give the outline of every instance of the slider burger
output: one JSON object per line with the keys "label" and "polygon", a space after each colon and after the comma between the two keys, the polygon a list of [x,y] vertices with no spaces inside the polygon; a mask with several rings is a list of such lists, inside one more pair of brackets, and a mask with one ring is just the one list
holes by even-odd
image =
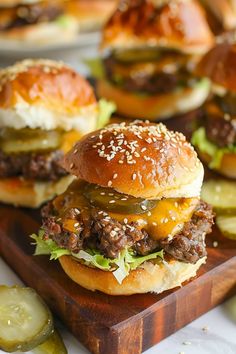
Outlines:
{"label": "slider burger", "polygon": [[130,118],[146,118],[152,120],[167,118],[177,114],[184,113],[199,107],[205,100],[209,92],[209,80],[193,76],[191,71],[199,57],[210,48],[213,42],[213,37],[206,20],[204,11],[195,0],[181,0],[165,1],[141,0],[139,1],[121,1],[119,6],[104,28],[101,46],[104,51],[104,58],[103,62],[104,76],[99,79],[97,85],[98,95],[112,100],[116,103],[118,112]]}
{"label": "slider burger", "polygon": [[57,193],[61,193],[68,185],[72,177],[58,164],[64,155],[82,135],[96,129],[100,108],[96,101],[93,90],[87,81],[73,70],[62,63],[48,60],[25,60],[0,71],[0,201],[28,207],[37,207]]}
{"label": "slider burger", "polygon": [[39,43],[46,44],[51,42],[55,43],[60,42],[66,42],[75,39],[78,31],[78,23],[73,17],[65,14],[63,5],[65,1],[61,0],[0,0],[0,39],[5,40],[28,41],[32,43]]}
{"label": "slider burger", "polygon": [[193,133],[192,142],[196,147],[202,160],[212,169],[217,171],[223,175],[232,178],[236,178],[236,44],[230,44],[224,43],[217,46],[204,56],[197,69],[199,73],[208,77],[212,82],[212,96],[206,103],[204,107],[205,113],[200,127]]}
{"label": "slider burger", "polygon": [[155,124],[137,121],[129,124],[124,123],[110,125],[86,136],[76,144],[72,150],[64,157],[63,167],[77,177],[64,194],[57,197],[42,210],[43,224],[38,236],[32,236],[37,242],[36,254],[51,254],[51,259],[58,258],[65,272],[78,284],[90,290],[99,290],[110,295],[127,295],[138,293],[154,292],[158,293],[179,286],[186,280],[196,275],[196,271],[206,260],[205,235],[210,232],[213,221],[212,208],[199,198],[203,177],[203,168],[194,150],[182,134],[170,131],[162,124]]}

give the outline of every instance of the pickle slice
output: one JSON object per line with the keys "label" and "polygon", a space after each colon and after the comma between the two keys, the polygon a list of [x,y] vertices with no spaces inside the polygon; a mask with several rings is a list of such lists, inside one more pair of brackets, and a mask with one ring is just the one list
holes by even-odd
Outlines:
{"label": "pickle slice", "polygon": [[216,219],[216,223],[218,227],[224,236],[228,238],[236,241],[236,216],[224,215],[220,216],[219,215]]}
{"label": "pickle slice", "polygon": [[55,329],[53,333],[44,343],[43,343],[31,351],[35,354],[67,354],[68,352],[61,337],[57,331]]}
{"label": "pickle slice", "polygon": [[38,129],[32,129],[26,128],[19,130],[8,128],[2,131],[0,138],[0,147],[4,152],[8,154],[13,153],[28,152],[32,151],[47,150],[56,149],[61,144],[62,138],[62,134],[58,131],[52,130],[54,131],[45,131]]}
{"label": "pickle slice", "polygon": [[218,180],[210,180],[203,183],[202,192],[201,196],[203,200],[212,205],[215,210],[219,213],[226,214],[232,214],[236,212],[236,181]]}
{"label": "pickle slice", "polygon": [[158,49],[146,48],[148,49],[137,49],[119,50],[115,51],[114,54],[115,58],[119,61],[126,63],[131,63],[141,61],[159,60],[161,53]]}
{"label": "pickle slice", "polygon": [[133,197],[128,195],[122,194],[110,188],[101,187],[97,185],[91,184],[87,184],[84,194],[86,198],[90,201],[91,204],[101,208],[101,209],[119,213],[123,214],[141,214],[146,212],[152,209],[156,206],[157,202],[156,200],[147,200]]}
{"label": "pickle slice", "polygon": [[30,288],[24,288],[17,286],[9,287],[1,285],[0,288],[0,349],[1,349],[7,352],[24,351],[29,351],[42,343],[53,333],[53,321],[51,313],[46,305],[35,291]]}

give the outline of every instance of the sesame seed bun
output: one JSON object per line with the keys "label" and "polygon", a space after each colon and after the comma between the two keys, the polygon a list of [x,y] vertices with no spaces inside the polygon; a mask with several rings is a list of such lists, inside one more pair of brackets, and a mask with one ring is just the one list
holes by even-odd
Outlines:
{"label": "sesame seed bun", "polygon": [[94,183],[106,187],[111,187],[119,192],[147,199],[152,199],[190,197],[195,197],[199,196],[203,178],[203,167],[197,157],[197,155],[193,148],[186,140],[184,136],[180,133],[170,131],[162,124],[152,124],[148,122],[135,122],[131,123],[112,124],[103,129],[90,134],[81,139],[67,155],[66,153],[63,163],[63,167],[70,173],[90,183]]}
{"label": "sesame seed bun", "polygon": [[114,85],[107,80],[103,79],[97,80],[96,90],[99,97],[103,97],[116,103],[117,112],[128,118],[137,119],[143,119],[143,117],[150,120],[155,121],[159,119],[165,119],[173,116],[191,111],[201,106],[208,97],[210,89],[210,82],[203,85],[198,85],[191,87],[182,88],[173,92],[162,94],[157,94],[146,96],[138,95],[138,94],[126,91]]}
{"label": "sesame seed bun", "polygon": [[213,83],[221,86],[227,89],[227,90],[236,91],[236,44],[228,43],[219,44],[210,50],[202,59],[199,64],[197,68],[197,73],[204,76],[208,77]]}
{"label": "sesame seed bun", "polygon": [[101,47],[104,49],[119,49],[145,47],[156,47],[174,48],[189,53],[204,53],[213,45],[214,38],[206,20],[204,11],[200,6],[196,0],[181,0],[169,1],[164,5],[158,1],[141,0],[137,2],[121,2],[118,8],[106,25],[103,32],[103,37]]}
{"label": "sesame seed bun", "polygon": [[46,129],[44,130],[60,129],[69,130],[74,129],[86,133],[94,129],[96,125],[97,114],[98,110],[97,104],[92,87],[87,81],[72,69],[61,62],[46,60],[25,60],[5,69],[0,70],[0,127],[12,127],[16,129],[20,129],[25,127]]}
{"label": "sesame seed bun", "polygon": [[123,280],[122,284],[118,283],[112,273],[89,267],[81,264],[70,256],[63,256],[59,258],[62,268],[71,279],[83,287],[93,291],[98,290],[110,295],[128,295],[151,292],[158,293],[180,286],[185,281],[195,276],[197,271],[206,261],[206,257],[202,258],[195,264],[180,262],[172,259],[172,260],[158,264],[154,264],[151,262],[146,262],[136,270],[131,271],[129,275]]}
{"label": "sesame seed bun", "polygon": [[44,182],[40,182],[29,180],[25,180],[17,177],[13,178],[0,179],[0,202],[7,204],[11,204],[17,206],[33,208],[38,208],[45,202],[51,199],[55,196],[64,192],[73,179],[73,176],[66,176],[56,181]]}

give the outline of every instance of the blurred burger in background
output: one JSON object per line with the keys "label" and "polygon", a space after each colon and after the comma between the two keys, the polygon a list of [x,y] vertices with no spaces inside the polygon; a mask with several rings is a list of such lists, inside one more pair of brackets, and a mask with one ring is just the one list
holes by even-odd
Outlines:
{"label": "blurred burger in background", "polygon": [[78,31],[78,22],[71,16],[65,13],[64,6],[65,1],[61,0],[0,0],[0,39],[21,41],[38,42],[43,44],[48,43],[65,42],[74,40]]}
{"label": "blurred burger in background", "polygon": [[209,168],[213,169],[228,177],[236,178],[236,44],[223,43],[218,45],[205,55],[197,68],[198,73],[209,77],[212,81],[212,96],[206,103],[204,107],[204,116],[200,126],[193,135],[192,142],[196,147],[202,160],[207,164]]}
{"label": "blurred burger in background", "polygon": [[103,26],[110,16],[115,10],[118,0],[69,0],[64,3],[65,8],[65,12],[70,16],[72,16],[78,21],[79,25],[79,32],[91,31],[95,31],[99,29]]}
{"label": "blurred burger in background", "polygon": [[211,28],[216,35],[219,35],[225,32],[231,31],[236,29],[236,0],[201,0],[202,5],[203,4],[207,11],[207,16]]}
{"label": "blurred burger in background", "polygon": [[193,76],[192,70],[199,58],[204,53],[212,46],[214,38],[206,20],[204,11],[196,1],[192,0],[157,1],[151,0],[139,0],[127,1],[123,0],[104,28],[101,46],[104,52],[103,69],[105,75],[101,75],[97,85],[98,95],[106,97],[115,101],[117,105],[118,112],[128,117],[137,118],[145,117],[151,120],[167,118],[178,114],[187,112],[199,107],[205,100],[208,95],[210,86],[208,80],[197,76]]}
{"label": "blurred burger in background", "polygon": [[0,201],[17,205],[31,207],[37,207],[56,194],[62,192],[72,180],[61,166],[60,162],[66,152],[72,148],[75,142],[79,140],[81,136],[93,130],[101,125],[101,117],[104,121],[108,117],[111,107],[104,101],[97,103],[93,90],[89,83],[72,69],[61,62],[46,60],[25,60],[0,71]]}

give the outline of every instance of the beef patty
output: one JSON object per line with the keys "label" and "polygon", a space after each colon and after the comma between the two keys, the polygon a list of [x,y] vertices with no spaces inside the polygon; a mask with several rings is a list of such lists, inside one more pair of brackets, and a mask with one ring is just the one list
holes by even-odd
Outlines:
{"label": "beef patty", "polygon": [[105,212],[92,208],[86,216],[82,216],[79,210],[75,208],[70,209],[64,217],[65,219],[71,219],[75,221],[76,228],[76,232],[70,232],[63,227],[63,222],[53,207],[51,202],[42,210],[44,238],[54,240],[59,247],[68,249],[74,253],[78,253],[81,249],[94,248],[98,250],[105,256],[111,258],[116,258],[121,250],[125,248],[132,248],[137,255],[145,255],[162,249],[175,259],[189,263],[196,263],[198,260],[206,255],[205,242],[205,235],[211,232],[214,217],[211,206],[202,201],[200,201],[190,221],[184,224],[182,231],[169,240],[153,240],[144,229],[140,230],[135,223],[124,224],[112,218]]}
{"label": "beef patty", "polygon": [[[29,25],[35,24],[43,22],[49,22],[54,20],[63,13],[62,9],[59,5],[47,3],[43,4],[39,3],[38,4],[26,5],[19,5],[11,9],[0,9],[0,31],[8,30],[24,26]],[[1,16],[3,16],[3,21],[1,21]],[[8,18],[5,21],[4,18]]]}
{"label": "beef patty", "polygon": [[27,179],[43,180],[44,181],[56,180],[63,176],[64,176],[68,173],[60,166],[60,161],[64,154],[62,151],[58,150],[50,152],[44,153],[32,153],[10,154],[6,154],[0,150],[0,178],[5,178],[12,177],[21,176]]}
{"label": "beef patty", "polygon": [[189,86],[193,84],[194,79],[186,69],[185,67],[182,67],[174,73],[169,73],[162,71],[160,71],[154,74],[151,74],[147,72],[141,72],[135,75],[133,74],[129,76],[123,77],[117,76],[115,72],[115,67],[116,59],[111,56],[104,59],[104,65],[107,79],[114,84],[119,86],[123,89],[130,92],[135,92],[153,94],[164,94],[172,92],[178,87]]}

